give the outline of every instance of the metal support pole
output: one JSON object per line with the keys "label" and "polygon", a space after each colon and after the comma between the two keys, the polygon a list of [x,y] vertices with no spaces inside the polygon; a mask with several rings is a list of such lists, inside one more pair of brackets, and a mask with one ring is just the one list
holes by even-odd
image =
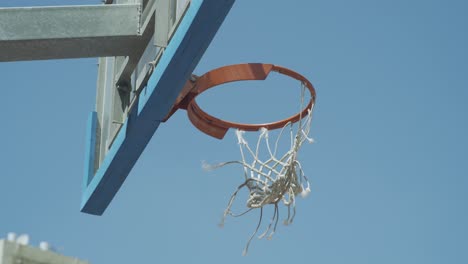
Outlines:
{"label": "metal support pole", "polygon": [[141,4],[114,4],[112,5],[79,6],[42,7],[0,8],[0,62],[11,61],[53,59],[115,56],[131,54],[135,47],[147,45],[142,43],[140,23],[141,15]]}

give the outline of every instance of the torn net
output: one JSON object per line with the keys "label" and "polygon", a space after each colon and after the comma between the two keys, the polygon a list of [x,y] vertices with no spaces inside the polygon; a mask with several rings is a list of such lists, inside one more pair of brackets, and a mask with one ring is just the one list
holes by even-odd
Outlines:
{"label": "torn net", "polygon": [[[256,209],[260,209],[260,217],[256,228],[246,244],[243,255],[247,254],[250,243],[259,231],[263,217],[263,207],[271,204],[274,208],[273,215],[266,229],[258,238],[261,239],[265,237],[270,240],[276,231],[279,219],[279,207],[282,203],[287,209],[287,216],[283,223],[287,225],[293,222],[296,212],[296,207],[295,200],[298,195],[305,197],[310,193],[310,184],[306,176],[298,159],[298,152],[304,142],[312,143],[313,139],[309,137],[312,117],[312,109],[309,109],[307,116],[301,118],[296,124],[292,123],[288,123],[283,127],[274,141],[274,146],[271,145],[270,134],[268,130],[264,128],[260,130],[260,134],[257,141],[254,149],[250,146],[245,138],[245,131],[237,130],[236,133],[242,159],[241,161],[233,161],[212,165],[203,164],[205,169],[211,170],[231,164],[241,164],[243,168],[244,176],[245,181],[239,186],[232,195],[225,210],[220,226],[223,226],[225,221],[228,216],[237,217]],[[248,209],[244,212],[239,214],[234,214],[231,210],[239,192],[245,188],[249,191],[246,205]],[[280,140],[287,135],[290,139],[290,145],[289,150],[281,156],[278,156],[278,145]],[[267,153],[265,158],[260,157],[261,149],[266,149]],[[304,94],[302,92],[302,103]]]}

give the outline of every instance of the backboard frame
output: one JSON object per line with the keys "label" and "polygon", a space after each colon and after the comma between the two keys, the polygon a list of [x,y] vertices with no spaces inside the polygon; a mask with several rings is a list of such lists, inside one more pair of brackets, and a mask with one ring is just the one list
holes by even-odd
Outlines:
{"label": "backboard frame", "polygon": [[133,106],[128,110],[127,117],[118,131],[100,166],[96,169],[96,130],[98,126],[97,112],[93,111],[89,115],[86,140],[85,163],[84,177],[82,187],[83,192],[81,206],[81,212],[96,215],[102,215],[120,188],[153,135],[170,110],[178,95],[191,75],[233,5],[236,0],[191,0],[190,4],[172,36],[148,80],[146,87],[140,90]]}

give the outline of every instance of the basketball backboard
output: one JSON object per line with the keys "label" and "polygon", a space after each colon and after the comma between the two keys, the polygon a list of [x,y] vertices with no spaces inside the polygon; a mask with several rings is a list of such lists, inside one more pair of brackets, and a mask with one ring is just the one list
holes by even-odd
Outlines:
{"label": "basketball backboard", "polygon": [[[98,82],[96,110],[90,113],[87,131],[85,169],[81,210],[86,213],[101,215],[114,197],[151,138],[164,118],[170,110],[178,95],[189,78],[233,4],[235,0],[147,0],[142,2],[141,33],[146,42],[144,46],[136,47],[130,56],[105,57],[99,58]],[[119,4],[133,2],[120,0],[115,3]]]}
{"label": "basketball backboard", "polygon": [[194,70],[232,6],[235,0],[104,0],[102,4],[97,5],[63,6],[48,6],[0,8],[0,62],[93,57],[99,57],[96,109],[90,113],[87,129],[84,178],[82,186],[83,191],[81,211],[90,214],[101,215],[110,203],[160,124],[169,112],[177,97]]}

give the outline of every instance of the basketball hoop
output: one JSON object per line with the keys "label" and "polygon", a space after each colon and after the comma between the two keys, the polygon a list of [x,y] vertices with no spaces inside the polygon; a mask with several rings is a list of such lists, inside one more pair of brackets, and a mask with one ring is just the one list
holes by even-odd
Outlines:
{"label": "basketball hoop", "polygon": [[[287,207],[287,218],[283,221],[285,225],[292,224],[296,213],[295,198],[298,194],[305,198],[310,192],[310,184],[298,159],[298,152],[304,142],[314,142],[309,136],[312,118],[312,113],[316,96],[315,89],[307,79],[298,73],[286,68],[270,64],[239,64],[219,68],[209,72],[200,77],[195,76],[188,82],[179,96],[175,105],[166,120],[178,109],[186,109],[190,120],[194,126],[203,132],[218,139],[222,139],[229,128],[235,128],[242,160],[225,162],[213,165],[203,164],[204,168],[208,170],[216,169],[231,164],[242,164],[244,175],[244,181],[235,191],[232,195],[225,210],[221,224],[222,227],[227,216],[241,216],[255,209],[260,209],[260,216],[258,225],[246,244],[243,254],[247,254],[250,243],[260,228],[263,216],[263,207],[270,205],[274,206],[274,212],[270,222],[264,233],[259,236],[260,239],[264,237],[271,239],[276,230],[279,218],[279,206],[281,202]],[[201,109],[195,99],[200,94],[216,86],[234,81],[257,80],[265,80],[271,72],[276,72],[298,80],[301,84],[300,109],[299,113],[283,120],[262,124],[247,124],[225,121],[208,114]],[[245,212],[238,214],[234,214],[231,209],[239,191],[246,187],[249,193],[246,203],[247,208]],[[247,131],[261,131],[255,148],[251,148],[244,136]],[[289,149],[282,155],[278,154],[278,142],[284,138],[289,138],[290,142]],[[271,140],[269,130],[280,129],[274,145],[270,145]],[[310,99],[306,106],[304,101],[306,90],[310,93]],[[267,158],[261,157],[261,146],[265,149]],[[288,137],[282,136],[289,133]]]}

